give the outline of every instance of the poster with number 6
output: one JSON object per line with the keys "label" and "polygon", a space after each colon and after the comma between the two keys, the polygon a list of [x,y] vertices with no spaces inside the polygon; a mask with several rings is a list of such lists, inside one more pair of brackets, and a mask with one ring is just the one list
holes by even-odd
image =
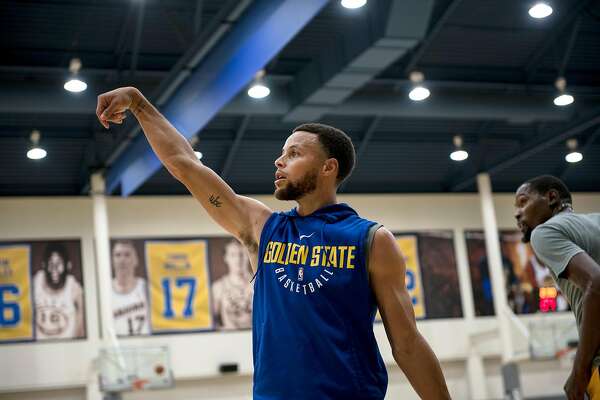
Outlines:
{"label": "poster with number 6", "polygon": [[178,241],[168,240],[152,241],[145,241],[145,254],[149,286],[151,331],[155,333],[198,331],[212,329],[213,325],[208,284],[207,240],[182,240]]}

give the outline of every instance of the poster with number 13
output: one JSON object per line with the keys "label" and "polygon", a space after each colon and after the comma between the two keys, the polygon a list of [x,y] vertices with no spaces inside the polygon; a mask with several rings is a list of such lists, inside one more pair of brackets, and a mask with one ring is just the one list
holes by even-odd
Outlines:
{"label": "poster with number 13", "polygon": [[208,281],[207,244],[206,240],[167,241],[145,241],[145,251],[151,310],[150,320],[152,333],[158,333],[196,331],[211,329],[213,325],[208,287]]}

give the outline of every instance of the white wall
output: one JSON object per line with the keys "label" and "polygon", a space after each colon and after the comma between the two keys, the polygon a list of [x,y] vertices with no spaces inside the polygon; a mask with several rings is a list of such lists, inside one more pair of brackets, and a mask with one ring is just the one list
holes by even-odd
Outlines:
{"label": "white wall", "polygon": [[[84,198],[5,198],[0,200],[0,240],[66,238],[81,238],[83,263],[88,339],[74,342],[0,345],[0,399],[17,398],[85,398],[85,384],[96,379],[91,361],[96,355],[100,346],[94,253],[91,200]],[[195,398],[234,399],[250,398],[252,364],[250,332],[172,335],[123,340],[122,345],[166,344],[170,346],[177,387],[167,395],[174,400]],[[475,195],[357,195],[340,196],[339,200],[350,203],[364,217],[380,221],[393,231],[436,229],[451,229],[459,236],[456,246],[463,247],[462,230],[482,228],[479,200]],[[215,235],[226,233],[210,221],[206,213],[190,196],[166,197],[110,198],[108,202],[110,235],[121,237]],[[470,395],[465,379],[465,360],[470,350],[468,336],[474,330],[494,330],[494,318],[477,318],[472,325],[463,319],[423,321],[418,326],[441,360],[453,398],[466,399]],[[569,370],[560,369],[557,362],[526,362],[521,367],[525,396],[559,394]],[[500,398],[502,385],[499,373],[499,345],[496,336],[492,334],[481,340],[475,350],[484,356],[487,381],[480,383],[487,387],[491,398]],[[390,366],[390,384],[388,398],[416,398],[400,371],[394,365],[382,325],[377,323],[375,330],[385,360]],[[514,229],[511,195],[496,195],[495,200],[498,224],[501,229]],[[575,209],[580,212],[600,211],[600,195],[578,194],[574,196]],[[239,363],[241,376],[220,377],[217,372],[219,363]],[[143,392],[125,396],[132,399],[157,399],[167,397],[161,392]],[[268,196],[256,196],[275,209],[289,209],[293,204],[279,202]],[[459,269],[467,270],[466,259],[458,257]]]}

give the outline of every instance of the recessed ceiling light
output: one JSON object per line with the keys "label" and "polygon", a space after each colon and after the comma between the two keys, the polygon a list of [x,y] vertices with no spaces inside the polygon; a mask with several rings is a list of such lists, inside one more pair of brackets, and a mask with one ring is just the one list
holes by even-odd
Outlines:
{"label": "recessed ceiling light", "polygon": [[468,152],[464,150],[455,150],[457,151],[453,151],[450,155],[450,158],[454,161],[462,161],[466,160],[469,156]]}
{"label": "recessed ceiling light", "polygon": [[87,84],[84,82],[78,79],[71,79],[64,84],[64,89],[70,92],[77,93],[84,91],[87,89]]}
{"label": "recessed ceiling light", "polygon": [[262,99],[270,95],[270,89],[266,86],[260,83],[256,83],[249,88],[247,94],[251,97],[255,99]]}
{"label": "recessed ceiling light", "polygon": [[529,14],[532,18],[541,19],[545,18],[549,16],[553,13],[553,10],[551,6],[544,2],[538,2],[529,9]]}
{"label": "recessed ceiling light", "polygon": [[575,163],[580,162],[583,158],[583,154],[577,151],[574,151],[569,153],[565,156],[565,160],[570,163]]}
{"label": "recessed ceiling light", "polygon": [[351,9],[355,9],[363,7],[367,2],[367,0],[341,0],[341,5],[346,8]]}
{"label": "recessed ceiling light", "polygon": [[42,159],[46,157],[47,153],[43,148],[38,147],[34,147],[27,152],[27,156],[29,159],[36,160]]}
{"label": "recessed ceiling light", "polygon": [[574,98],[572,95],[568,94],[559,94],[553,101],[556,106],[560,106],[560,107],[569,105],[573,103],[574,102]]}
{"label": "recessed ceiling light", "polygon": [[421,101],[427,99],[430,95],[430,90],[423,86],[418,86],[414,88],[409,92],[409,98],[414,101]]}

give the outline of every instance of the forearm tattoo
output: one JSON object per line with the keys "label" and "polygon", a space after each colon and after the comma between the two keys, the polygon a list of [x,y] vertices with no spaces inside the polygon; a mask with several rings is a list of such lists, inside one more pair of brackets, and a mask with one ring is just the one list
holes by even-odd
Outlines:
{"label": "forearm tattoo", "polygon": [[216,196],[212,194],[209,197],[209,202],[214,206],[218,208],[222,206],[222,201],[220,201],[220,196]]}

